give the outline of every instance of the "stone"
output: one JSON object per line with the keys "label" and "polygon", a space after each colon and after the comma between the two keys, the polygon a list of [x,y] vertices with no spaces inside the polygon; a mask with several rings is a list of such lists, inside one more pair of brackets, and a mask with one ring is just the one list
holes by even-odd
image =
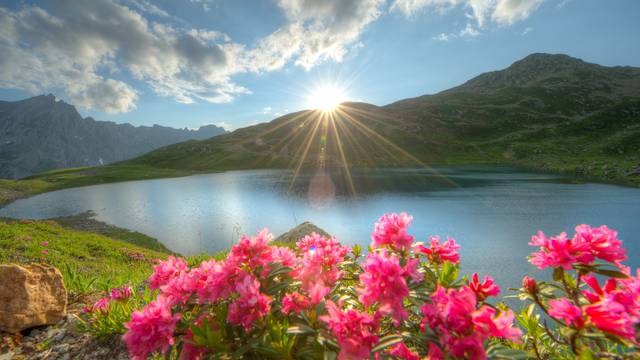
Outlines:
{"label": "stone", "polygon": [[327,232],[308,221],[300,224],[283,234],[276,238],[275,241],[287,243],[295,243],[301,238],[314,232],[326,237],[332,237]]}
{"label": "stone", "polygon": [[53,338],[53,341],[56,342],[60,342],[64,339],[67,334],[65,329],[61,329]]}
{"label": "stone", "polygon": [[635,169],[633,169],[628,171],[626,175],[629,176],[640,175],[640,167],[639,167]]}
{"label": "stone", "polygon": [[41,264],[22,265],[12,264],[0,264],[0,331],[14,333],[37,326],[54,324],[66,317],[67,313],[67,294],[62,275],[58,269],[52,266]]}

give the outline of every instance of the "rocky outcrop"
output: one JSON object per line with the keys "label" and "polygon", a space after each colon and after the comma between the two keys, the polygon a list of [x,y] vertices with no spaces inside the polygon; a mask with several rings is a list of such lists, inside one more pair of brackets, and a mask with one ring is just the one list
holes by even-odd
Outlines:
{"label": "rocky outcrop", "polygon": [[13,333],[36,326],[54,324],[65,318],[67,314],[67,291],[64,285],[63,278],[59,270],[53,266],[38,264],[27,265],[3,264],[0,267],[0,331]]}
{"label": "rocky outcrop", "polygon": [[314,232],[327,237],[331,237],[327,232],[308,221],[300,224],[295,227],[289,231],[281,235],[274,240],[276,241],[288,243],[294,243],[301,238]]}

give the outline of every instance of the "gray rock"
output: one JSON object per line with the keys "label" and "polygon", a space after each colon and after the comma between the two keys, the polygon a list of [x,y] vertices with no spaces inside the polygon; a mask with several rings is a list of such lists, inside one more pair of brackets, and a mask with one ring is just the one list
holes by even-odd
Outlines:
{"label": "gray rock", "polygon": [[66,354],[68,353],[70,348],[70,344],[66,343],[62,343],[57,345],[52,348],[52,352],[54,352],[63,355],[61,354]]}
{"label": "gray rock", "polygon": [[314,232],[326,237],[331,237],[327,232],[313,224],[307,221],[297,226],[285,233],[276,238],[275,241],[283,242],[288,243],[295,243],[301,238]]}
{"label": "gray rock", "polygon": [[67,334],[67,333],[66,329],[62,329],[54,336],[53,341],[56,342],[60,342],[64,339]]}

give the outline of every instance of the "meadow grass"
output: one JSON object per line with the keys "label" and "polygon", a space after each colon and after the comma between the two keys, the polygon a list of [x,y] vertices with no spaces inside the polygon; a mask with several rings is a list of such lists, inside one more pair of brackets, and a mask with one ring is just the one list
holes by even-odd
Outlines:
{"label": "meadow grass", "polygon": [[0,220],[0,263],[16,263],[25,264],[37,262],[48,263],[60,269],[68,289],[72,295],[80,295],[98,291],[106,291],[111,288],[125,285],[138,286],[152,273],[153,259],[166,259],[167,253],[148,249],[101,235],[67,229],[53,221],[32,221],[28,220],[14,221]]}

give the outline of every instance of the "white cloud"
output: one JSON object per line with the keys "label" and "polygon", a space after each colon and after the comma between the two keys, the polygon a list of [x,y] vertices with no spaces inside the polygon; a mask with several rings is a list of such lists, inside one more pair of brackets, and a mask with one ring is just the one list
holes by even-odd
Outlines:
{"label": "white cloud", "polygon": [[460,31],[458,35],[461,37],[475,37],[480,35],[480,32],[476,29],[469,23],[467,23],[466,27]]}
{"label": "white cloud", "polygon": [[531,27],[527,27],[522,31],[521,35],[524,36],[531,32],[534,29]]}
{"label": "white cloud", "polygon": [[129,3],[138,9],[146,13],[157,16],[164,17],[169,17],[169,14],[164,10],[150,2],[146,0],[128,0],[128,4]]}
{"label": "white cloud", "polygon": [[257,51],[257,57],[265,62],[257,66],[269,69],[281,66],[282,62],[287,60],[295,55],[295,64],[308,69],[320,62],[327,60],[342,61],[347,51],[349,45],[356,44],[359,37],[366,26],[377,19],[382,13],[381,8],[387,0],[279,0],[278,4],[290,21],[289,25],[264,39]]}
{"label": "white cloud", "polygon": [[457,33],[441,33],[434,37],[433,38],[434,40],[442,42],[447,42],[454,39],[459,38],[463,38],[476,37],[480,35],[481,33],[469,23],[467,23],[466,27],[462,29]]}
{"label": "white cloud", "polygon": [[533,13],[544,0],[394,0],[390,8],[393,11],[399,11],[408,17],[414,16],[418,13],[423,11],[432,10],[438,13],[446,12],[455,8],[461,8],[472,11],[468,16],[475,20],[478,27],[483,28],[489,19],[499,25],[510,25],[514,23],[525,19]]}
{"label": "white cloud", "polygon": [[210,11],[211,7],[211,4],[215,1],[213,0],[190,0],[191,3],[200,4],[205,12],[206,12]]}
{"label": "white cloud", "polygon": [[514,23],[525,19],[530,16],[530,14],[536,10],[544,0],[499,0],[493,12],[492,19],[500,25],[510,25]]}
{"label": "white cloud", "polygon": [[390,7],[391,11],[401,11],[405,16],[410,17],[417,15],[421,11],[431,8],[440,13],[445,12],[463,3],[463,0],[394,0]]}
{"label": "white cloud", "polygon": [[444,33],[440,33],[440,34],[432,38],[435,40],[443,42],[447,42],[449,41],[451,36],[448,34]]}
{"label": "white cloud", "polygon": [[227,131],[229,131],[229,132],[233,130],[233,125],[228,123],[224,121],[219,121],[221,122],[216,122],[214,125],[221,127]]}
{"label": "white cloud", "polygon": [[265,114],[269,114],[271,113],[273,109],[270,107],[265,107],[262,109],[262,113]]}

